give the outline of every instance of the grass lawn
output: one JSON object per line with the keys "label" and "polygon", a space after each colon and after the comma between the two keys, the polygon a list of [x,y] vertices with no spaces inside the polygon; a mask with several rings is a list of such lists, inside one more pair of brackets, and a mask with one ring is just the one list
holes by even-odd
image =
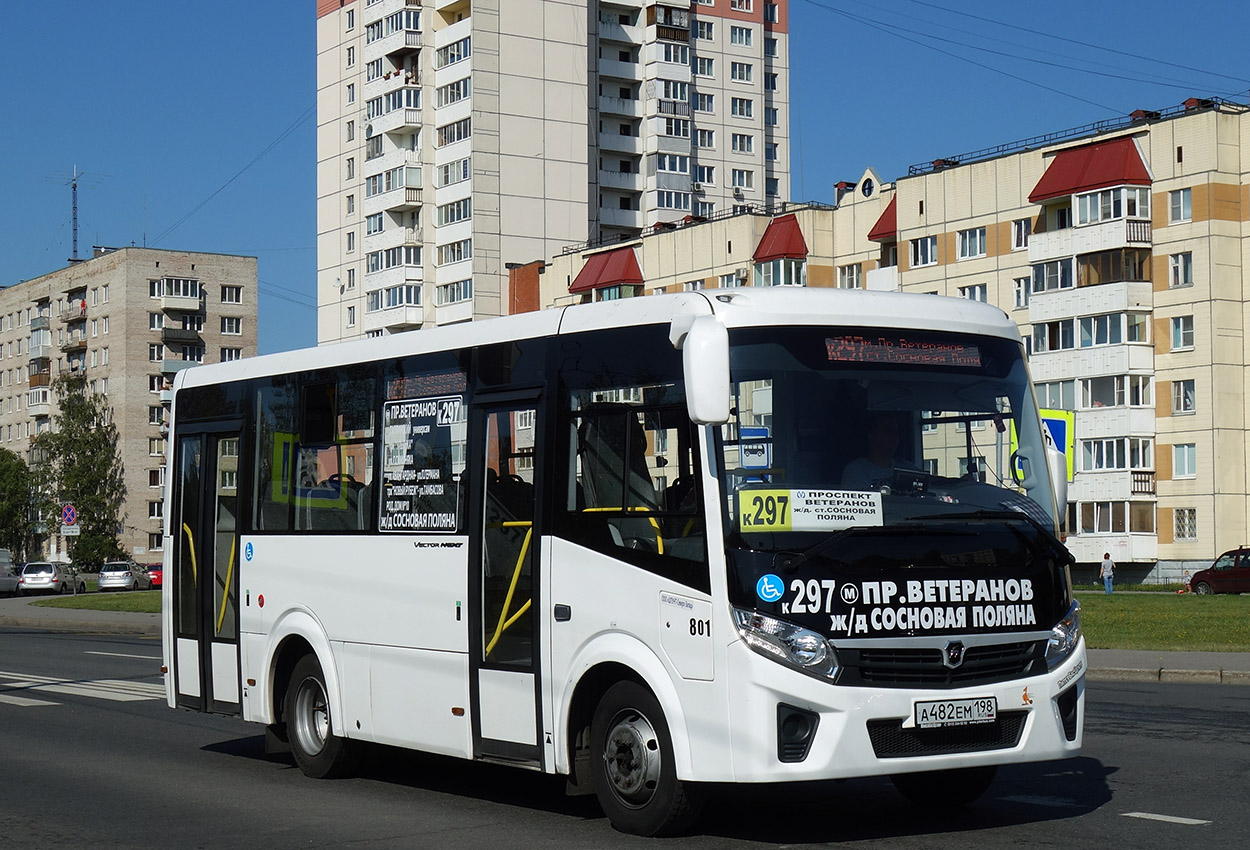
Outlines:
{"label": "grass lawn", "polygon": [[148,613],[161,613],[161,590],[154,591],[120,592],[101,593],[92,591],[85,594],[50,597],[31,603],[41,607]]}
{"label": "grass lawn", "polygon": [[1226,595],[1205,597],[1192,594],[1141,594],[1117,593],[1107,596],[1100,590],[1077,588],[1076,595],[1082,606],[1081,623],[1088,647],[1102,649],[1132,649],[1166,651],[1250,651],[1250,596]]}

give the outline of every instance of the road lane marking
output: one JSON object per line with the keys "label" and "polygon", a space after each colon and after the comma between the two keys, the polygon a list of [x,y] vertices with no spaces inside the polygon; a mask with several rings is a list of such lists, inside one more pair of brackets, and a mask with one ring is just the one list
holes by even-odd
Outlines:
{"label": "road lane marking", "polygon": [[1143,812],[1130,812],[1128,813],[1122,813],[1122,816],[1185,825],[1201,825],[1213,823],[1211,821]]}
{"label": "road lane marking", "polygon": [[0,692],[0,703],[23,707],[58,705],[57,703],[48,701],[18,696],[11,696],[4,693]]}
{"label": "road lane marking", "polygon": [[115,653],[95,651],[85,651],[85,654],[136,659],[149,660],[162,660],[161,656],[145,656],[129,654]]}
{"label": "road lane marking", "polygon": [[999,801],[1020,803],[1053,808],[1072,808],[1079,805],[1078,801],[1063,798],[1033,795],[1016,795],[995,798]]}
{"label": "road lane marking", "polygon": [[[4,693],[19,690],[28,692],[35,691],[123,702],[149,700],[162,700],[166,697],[163,684],[116,680],[70,680],[10,673],[0,671],[0,696],[8,697],[4,700],[9,703],[14,699],[30,699],[25,697],[17,697]],[[33,704],[53,705],[58,704],[36,700]]]}

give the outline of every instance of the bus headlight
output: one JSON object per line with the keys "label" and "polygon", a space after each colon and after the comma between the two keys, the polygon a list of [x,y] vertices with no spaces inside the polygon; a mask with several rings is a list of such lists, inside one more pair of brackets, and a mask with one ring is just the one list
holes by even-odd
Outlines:
{"label": "bus headlight", "polygon": [[735,625],[746,644],[757,652],[808,674],[824,678],[834,678],[838,669],[837,657],[834,647],[824,636],[814,631],[749,610],[734,608],[733,613]]}
{"label": "bus headlight", "polygon": [[1063,661],[1071,654],[1078,644],[1081,635],[1080,616],[1080,603],[1074,600],[1066,615],[1055,625],[1047,642],[1046,657],[1048,668],[1052,669]]}

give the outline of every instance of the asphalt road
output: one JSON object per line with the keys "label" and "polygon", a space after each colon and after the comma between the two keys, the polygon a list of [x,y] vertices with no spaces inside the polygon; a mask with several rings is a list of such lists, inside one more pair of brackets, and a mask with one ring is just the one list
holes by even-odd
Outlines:
{"label": "asphalt road", "polygon": [[[51,634],[0,629],[0,845],[18,848],[372,848],[376,847],[503,848],[634,847],[646,841],[614,832],[591,798],[566,798],[561,780],[532,773],[378,748],[357,779],[310,781],[283,759],[265,757],[260,727],[235,720],[170,710],[159,689],[159,641],[150,638]],[[1078,759],[1004,769],[984,799],[963,812],[924,812],[907,804],[884,779],[789,787],[720,789],[691,836],[664,841],[677,849],[853,843],[868,848],[1068,847],[1241,848],[1250,822],[1244,791],[1250,755],[1250,689],[1217,685],[1101,682],[1090,685],[1084,755]]]}

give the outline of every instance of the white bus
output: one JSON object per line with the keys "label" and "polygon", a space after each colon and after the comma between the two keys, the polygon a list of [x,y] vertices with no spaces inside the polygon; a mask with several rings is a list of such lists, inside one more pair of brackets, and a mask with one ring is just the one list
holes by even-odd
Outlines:
{"label": "white bus", "polygon": [[614,826],[629,832],[660,835],[690,824],[704,783],[772,783],[888,774],[907,797],[953,804],[980,796],[1001,764],[1073,757],[1081,749],[1085,654],[1066,550],[1056,535],[1067,486],[1063,460],[1043,432],[1017,327],[997,308],[963,299],[854,291],[749,288],[629,299],[444,327],[185,370],[175,380],[165,531],[164,648],[168,705],[266,723],[270,743],[289,747],[302,771],[318,778],[347,772],[366,741],[568,775],[573,792],[595,793]]}

